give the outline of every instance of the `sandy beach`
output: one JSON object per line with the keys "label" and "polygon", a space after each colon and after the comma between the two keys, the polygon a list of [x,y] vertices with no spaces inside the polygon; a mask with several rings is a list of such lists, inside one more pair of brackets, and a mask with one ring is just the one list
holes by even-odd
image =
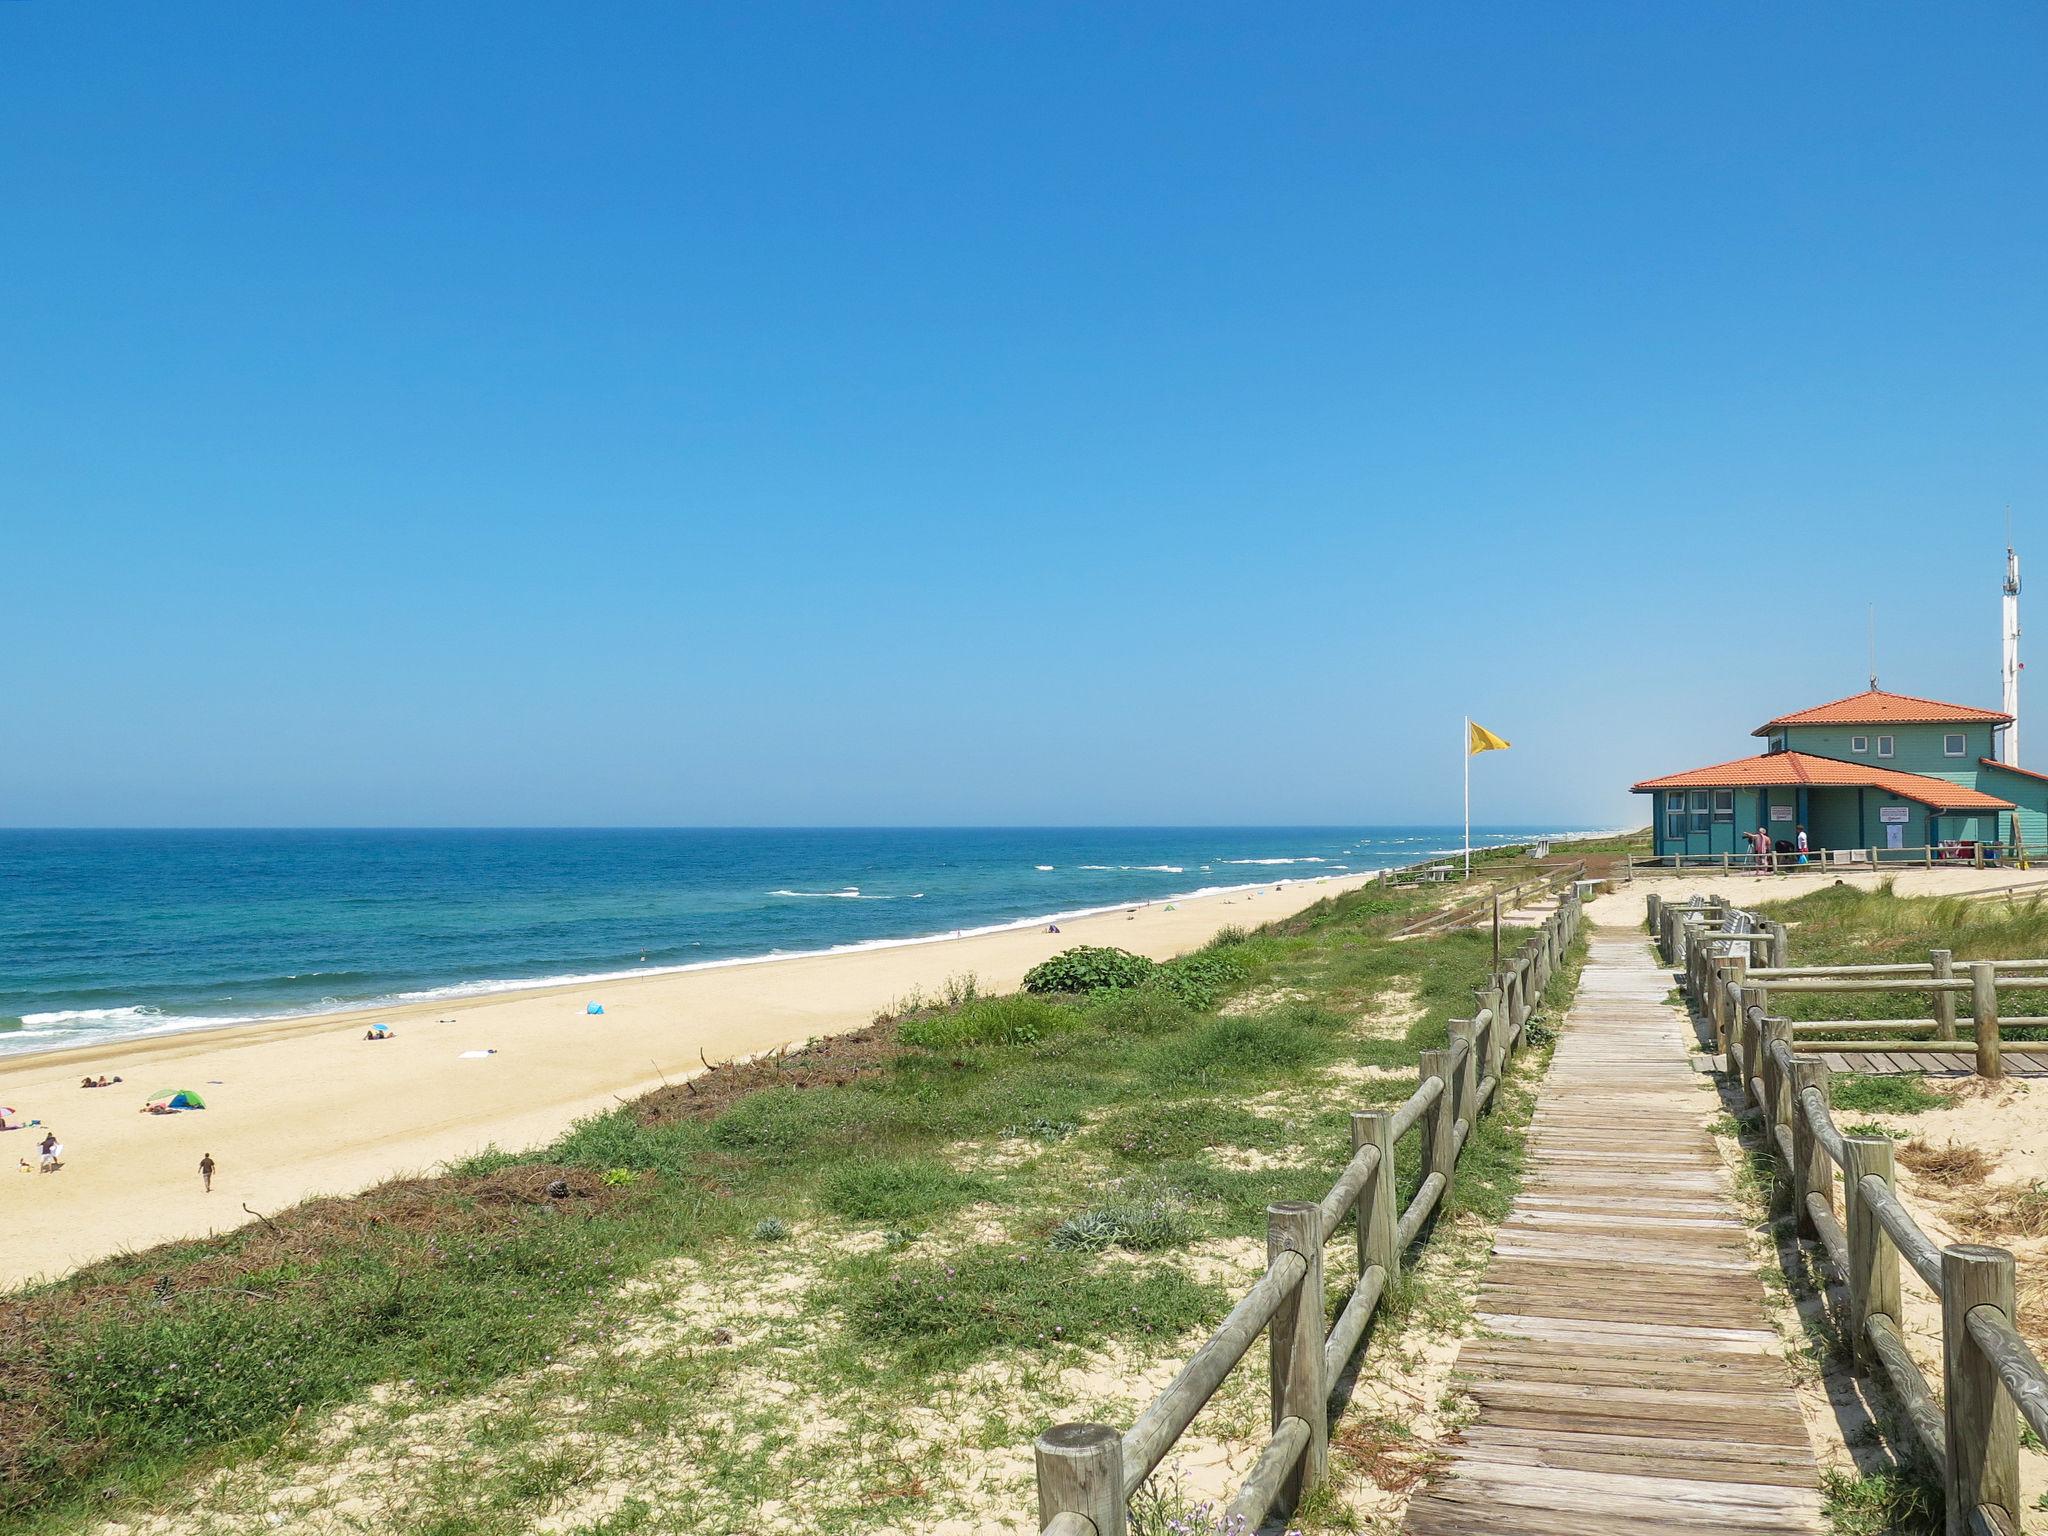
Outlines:
{"label": "sandy beach", "polygon": [[[544,1144],[577,1119],[717,1062],[864,1025],[903,998],[971,971],[985,990],[1013,990],[1031,966],[1075,943],[1113,944],[1159,959],[1199,946],[1225,925],[1271,922],[1372,877],[1303,880],[1072,919],[1055,935],[1038,928],[472,998],[209,1029],[0,1061],[0,1102],[44,1126],[0,1135],[9,1173],[0,1279],[9,1285],[52,1276],[98,1256],[232,1228],[250,1221],[243,1204],[267,1213],[315,1195],[352,1193],[395,1175],[420,1172],[492,1145],[516,1149]],[[156,1089],[193,1089],[206,1098],[207,1110],[159,1117],[138,1112]],[[15,1173],[15,1159],[34,1157],[45,1127],[63,1142],[66,1166],[51,1175]],[[397,1038],[373,1045],[362,1038],[369,1020],[389,1021]],[[203,1192],[197,1166],[207,1152],[219,1165],[211,1194]],[[122,1075],[115,1088],[82,1090],[85,1075]],[[604,1004],[602,1017],[584,1012],[592,998]]]}

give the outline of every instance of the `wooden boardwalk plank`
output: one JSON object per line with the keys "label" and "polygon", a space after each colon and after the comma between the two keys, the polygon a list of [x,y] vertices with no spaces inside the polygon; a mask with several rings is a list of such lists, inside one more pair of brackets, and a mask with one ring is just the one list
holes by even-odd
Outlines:
{"label": "wooden boardwalk plank", "polygon": [[1590,1536],[1651,1530],[1813,1534],[1824,1529],[1814,1455],[1775,1332],[1767,1325],[1764,1289],[1705,1118],[1712,1107],[1691,1064],[1688,1024],[1666,999],[1672,986],[1637,932],[1594,930],[1590,958],[1533,1116],[1523,1190],[1498,1232],[1475,1310],[1483,1335],[1465,1342],[1456,1365],[1460,1383],[1478,1406],[1478,1419],[1455,1437],[1440,1476],[1411,1502],[1404,1528],[1415,1536]]}

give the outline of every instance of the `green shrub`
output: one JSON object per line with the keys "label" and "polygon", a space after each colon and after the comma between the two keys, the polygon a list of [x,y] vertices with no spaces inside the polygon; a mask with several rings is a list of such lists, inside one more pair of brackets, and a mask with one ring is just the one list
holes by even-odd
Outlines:
{"label": "green shrub", "polygon": [[1158,1034],[1185,1028],[1194,1021],[1196,1014],[1174,989],[1146,984],[1138,988],[1105,991],[1094,994],[1082,1005],[1088,1022],[1107,1033],[1140,1036]]}
{"label": "green shrub", "polygon": [[775,1217],[768,1217],[758,1221],[753,1229],[753,1237],[758,1242],[775,1242],[787,1240],[790,1236],[790,1230],[784,1221]]}
{"label": "green shrub", "polygon": [[1111,947],[1077,946],[1049,959],[1027,973],[1024,986],[1031,993],[1085,993],[1140,986],[1157,968],[1150,959]]}
{"label": "green shrub", "polygon": [[1245,981],[1251,973],[1250,963],[1238,953],[1227,949],[1198,951],[1167,962],[1157,968],[1147,985],[1167,990],[1194,1011],[1206,1011]]}
{"label": "green shrub", "polygon": [[1086,1210],[1062,1222],[1050,1235],[1049,1245],[1058,1251],[1099,1252],[1114,1246],[1133,1251],[1155,1251],[1187,1243],[1195,1234],[1195,1226],[1184,1204],[1167,1197],[1118,1201]]}
{"label": "green shrub", "polygon": [[899,1026],[899,1037],[909,1044],[931,1050],[952,1050],[975,1046],[1030,1044],[1072,1027],[1076,1021],[1066,1009],[1041,997],[1023,993],[970,999],[955,1010],[907,1020]]}

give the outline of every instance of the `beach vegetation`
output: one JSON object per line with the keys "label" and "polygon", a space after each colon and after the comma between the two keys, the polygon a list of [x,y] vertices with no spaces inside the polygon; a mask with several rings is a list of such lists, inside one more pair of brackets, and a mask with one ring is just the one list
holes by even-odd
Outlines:
{"label": "beach vegetation", "polygon": [[[732,1064],[582,1120],[544,1150],[486,1153],[436,1177],[398,1181],[351,1199],[311,1201],[217,1237],[120,1256],[0,1301],[0,1532],[58,1532],[209,1497],[215,1469],[273,1466],[289,1482],[324,1411],[354,1404],[368,1446],[411,1439],[400,1420],[489,1392],[527,1409],[475,1415],[478,1450],[444,1483],[419,1465],[390,1474],[407,1492],[376,1489],[394,1529],[529,1530],[572,1489],[586,1489],[611,1437],[676,1436],[700,1528],[749,1529],[796,1476],[847,1482],[827,1530],[901,1525],[954,1464],[943,1448],[879,1458],[863,1448],[910,1442],[909,1416],[944,1398],[962,1368],[1003,1369],[1026,1396],[977,1404],[971,1443],[1023,1444],[1061,1370],[1108,1344],[1148,1362],[1219,1318],[1244,1281],[1215,1266],[1218,1250],[1256,1265],[1270,1201],[1320,1197],[1349,1152],[1348,1112],[1405,1098],[1420,1049],[1443,1045],[1491,961],[1490,938],[1465,932],[1396,943],[1390,935],[1436,892],[1341,894],[1279,924],[1120,984],[959,997],[786,1053]],[[1476,1130],[1444,1217],[1503,1208],[1517,1174],[1522,1088]],[[576,1529],[683,1530],[659,1506],[614,1501]],[[791,1402],[845,1425],[846,1441],[793,1436]],[[745,1307],[791,1298],[743,1327],[705,1309],[708,1286]],[[754,1371],[798,1391],[735,1399],[728,1385]],[[1419,1178],[1411,1137],[1395,1169],[1404,1200]],[[668,1343],[629,1350],[620,1341],[651,1327]],[[1146,980],[1175,968],[1183,985]]]}
{"label": "beach vegetation", "polygon": [[1924,1074],[1914,1072],[1890,1075],[1862,1074],[1836,1074],[1827,1085],[1831,1109],[1855,1112],[1901,1115],[1917,1114],[1945,1106],[1948,1100],[1926,1087]]}
{"label": "beach vegetation", "polygon": [[1032,993],[1085,993],[1140,986],[1157,969],[1154,961],[1114,947],[1074,946],[1031,969],[1025,976],[1025,991]]}

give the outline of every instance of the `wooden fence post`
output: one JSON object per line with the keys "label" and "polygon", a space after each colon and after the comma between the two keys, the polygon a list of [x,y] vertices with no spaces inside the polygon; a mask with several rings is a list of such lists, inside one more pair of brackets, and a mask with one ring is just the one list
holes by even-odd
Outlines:
{"label": "wooden fence post", "polygon": [[1286,1202],[1269,1205],[1268,1265],[1283,1252],[1299,1252],[1307,1263],[1302,1278],[1276,1312],[1270,1326],[1271,1427],[1277,1431],[1288,1417],[1302,1418],[1309,1426],[1309,1441],[1298,1463],[1282,1484],[1275,1510],[1284,1514],[1297,1507],[1302,1497],[1322,1481],[1327,1463],[1328,1436],[1327,1389],[1322,1377],[1324,1302],[1320,1208],[1315,1202]]}
{"label": "wooden fence post", "polygon": [[1353,1112],[1351,1123],[1354,1150],[1370,1144],[1379,1150],[1378,1166],[1361,1191],[1357,1218],[1358,1272],[1361,1279],[1374,1264],[1384,1268],[1386,1286],[1391,1288],[1400,1275],[1400,1253],[1398,1249],[1393,1111]]}
{"label": "wooden fence post", "polygon": [[1867,1335],[1866,1320],[1870,1315],[1883,1315],[1897,1321],[1900,1315],[1900,1258],[1896,1247],[1862,1196],[1862,1178],[1875,1175],[1889,1188],[1894,1182],[1894,1143],[1887,1137],[1844,1137],[1844,1180],[1846,1225],[1850,1259],[1848,1280],[1849,1304],[1848,1326],[1858,1372],[1880,1372],[1884,1369]]}
{"label": "wooden fence post", "polygon": [[1720,988],[1720,1007],[1716,1013],[1717,1048],[1723,1055],[1727,1052],[1733,1029],[1736,1000],[1745,984],[1748,966],[1748,948],[1744,945],[1742,952],[1730,957],[1727,963],[1727,980]]}
{"label": "wooden fence post", "polygon": [[1504,992],[1497,979],[1485,989],[1475,989],[1474,996],[1478,1011],[1491,1014],[1492,1024],[1489,1040],[1490,1071],[1497,1078],[1504,1078],[1508,1053],[1509,1025],[1504,1012]]}
{"label": "wooden fence post", "polygon": [[1793,1199],[1798,1236],[1816,1240],[1820,1234],[1810,1209],[1808,1196],[1818,1194],[1830,1208],[1833,1204],[1833,1164],[1813,1131],[1801,1100],[1804,1089],[1817,1088],[1824,1104],[1828,1101],[1830,1070],[1823,1061],[1795,1057],[1791,1083],[1791,1123],[1794,1152]]}
{"label": "wooden fence post", "polygon": [[1127,1529],[1121,1432],[1108,1426],[1065,1422],[1045,1430],[1034,1442],[1039,1521],[1041,1529],[1062,1513],[1077,1513],[1092,1524],[1098,1536],[1125,1536]]}
{"label": "wooden fence post", "polygon": [[[1956,999],[1953,991],[1937,988],[1933,994],[1933,1012],[1936,1023],[1936,1039],[1954,1040],[1956,1036]],[[1938,982],[1949,981],[1953,975],[1953,957],[1951,949],[1937,948],[1931,951],[1932,977]]]}
{"label": "wooden fence post", "polygon": [[1965,1319],[1973,1308],[1989,1305],[2011,1321],[2015,1304],[2014,1259],[2010,1251],[1966,1243],[1942,1249],[1943,1406],[1947,1445],[1944,1485],[1948,1536],[1962,1536],[1975,1529],[1973,1518],[1979,1505],[1990,1504],[2005,1512],[2008,1529],[2019,1529],[2018,1419],[2013,1399],[2004,1389],[1993,1363],[1971,1336]]}
{"label": "wooden fence post", "polygon": [[1653,937],[1660,935],[1663,903],[1661,895],[1653,891],[1646,894],[1646,923],[1648,930]]}
{"label": "wooden fence post", "polygon": [[1739,1008],[1740,1015],[1738,1037],[1741,1045],[1740,1082],[1742,1102],[1758,1103],[1755,1082],[1761,1078],[1760,1054],[1763,1019],[1768,996],[1762,987],[1745,987],[1740,995]]}
{"label": "wooden fence post", "polygon": [[1771,921],[1766,924],[1766,930],[1771,936],[1771,958],[1770,963],[1772,967],[1783,967],[1789,965],[1789,938],[1786,924],[1780,921]]}
{"label": "wooden fence post", "polygon": [[1442,1081],[1443,1090],[1424,1112],[1418,1127],[1420,1157],[1418,1178],[1425,1182],[1430,1174],[1439,1172],[1444,1175],[1447,1195],[1454,1144],[1454,1081],[1457,1075],[1452,1069],[1452,1053],[1448,1050],[1425,1050],[1419,1053],[1419,1074],[1423,1083],[1434,1077]]}
{"label": "wooden fence post", "polygon": [[[1477,1109],[1476,1032],[1473,1020],[1451,1020],[1448,1027],[1457,1057],[1453,1120],[1466,1121],[1468,1138],[1476,1132]],[[1454,1176],[1454,1167],[1446,1167],[1447,1179]],[[1453,1158],[1458,1154],[1454,1142]]]}
{"label": "wooden fence post", "polygon": [[1987,1079],[2002,1079],[2002,1054],[1994,967],[1990,961],[1978,961],[1971,964],[1972,1008],[1976,1039],[1976,1074]]}
{"label": "wooden fence post", "polygon": [[1790,1082],[1773,1047],[1781,1040],[1789,1044],[1791,1038],[1789,1021],[1767,1018],[1762,1021],[1760,1031],[1765,1141],[1774,1167],[1778,1170],[1771,1193],[1773,1205],[1780,1189],[1792,1200],[1796,1153],[1789,1159],[1776,1133],[1778,1127],[1783,1126],[1790,1132]]}

